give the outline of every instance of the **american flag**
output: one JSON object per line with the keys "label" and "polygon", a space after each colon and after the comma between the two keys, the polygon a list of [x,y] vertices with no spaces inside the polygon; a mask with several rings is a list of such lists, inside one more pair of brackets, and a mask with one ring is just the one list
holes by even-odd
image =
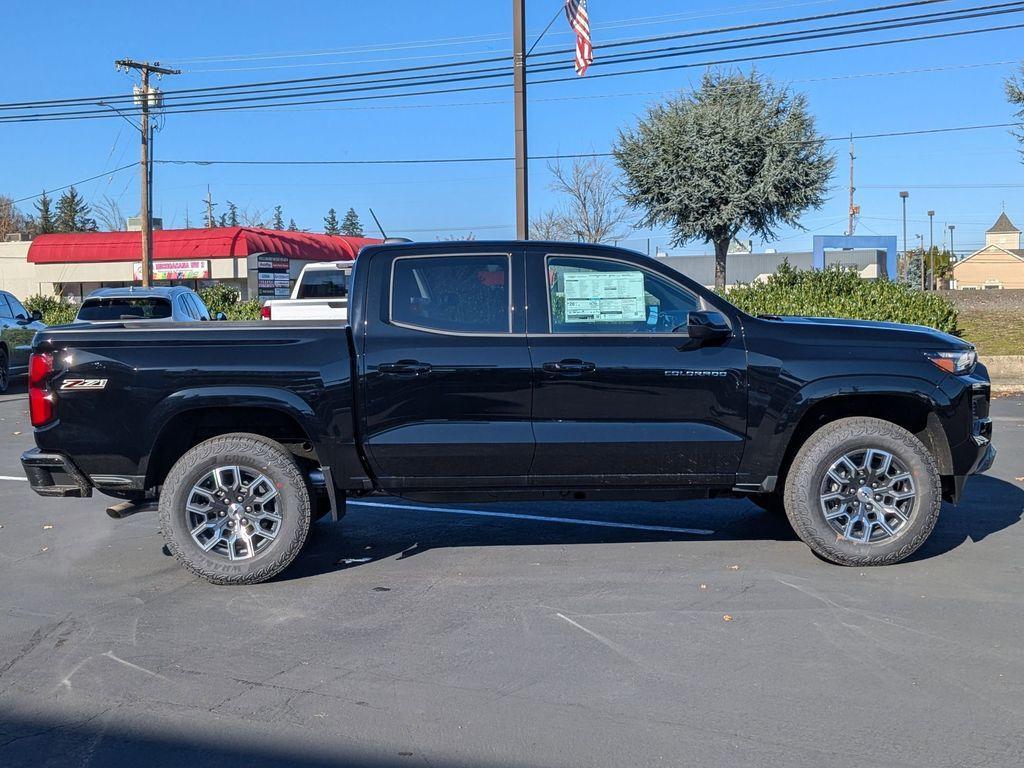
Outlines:
{"label": "american flag", "polygon": [[576,35],[575,69],[578,76],[583,76],[593,61],[593,50],[591,42],[589,20],[586,5],[586,0],[565,0],[565,12],[570,25]]}

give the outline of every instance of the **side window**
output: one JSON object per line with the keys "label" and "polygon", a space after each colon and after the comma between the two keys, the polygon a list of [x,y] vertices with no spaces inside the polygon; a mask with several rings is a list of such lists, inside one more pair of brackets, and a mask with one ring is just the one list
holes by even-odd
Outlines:
{"label": "side window", "polygon": [[13,318],[13,314],[7,300],[7,294],[0,291],[0,318]]}
{"label": "side window", "polygon": [[197,294],[188,294],[187,297],[194,307],[197,319],[202,320],[209,320],[210,316],[209,313],[201,299]]}
{"label": "side window", "polygon": [[193,320],[199,320],[195,308],[187,294],[183,294],[178,297],[179,305],[186,317]]}
{"label": "side window", "polygon": [[623,334],[670,333],[678,327],[686,325],[688,312],[700,309],[699,298],[666,278],[634,265],[600,258],[550,256],[547,261],[550,296],[550,329],[552,333],[577,334]]}
{"label": "side window", "polygon": [[7,298],[9,302],[11,312],[15,318],[20,316],[26,319],[30,318],[30,313],[18,299],[11,294],[7,294]]}
{"label": "side window", "polygon": [[398,257],[392,267],[390,318],[393,322],[431,330],[466,333],[510,333],[510,302],[509,257],[505,255],[474,255],[470,256]]}

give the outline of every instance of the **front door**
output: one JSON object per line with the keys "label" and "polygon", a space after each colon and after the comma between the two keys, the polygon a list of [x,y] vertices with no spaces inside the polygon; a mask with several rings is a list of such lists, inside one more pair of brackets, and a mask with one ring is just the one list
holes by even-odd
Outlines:
{"label": "front door", "polygon": [[706,345],[692,340],[685,331],[689,311],[715,308],[666,270],[640,267],[630,261],[599,255],[564,255],[534,252],[530,257],[530,316],[529,345],[534,367],[534,429],[537,447],[531,474],[531,485],[595,487],[733,483],[743,448],[746,423],[746,358],[740,329],[735,322],[731,339]]}
{"label": "front door", "polygon": [[362,336],[363,420],[369,457],[382,488],[395,491],[484,487],[492,491],[525,486],[535,446],[530,422],[532,374],[523,313],[525,290],[521,253],[483,251],[478,254],[432,254],[374,258],[369,279],[366,333]]}

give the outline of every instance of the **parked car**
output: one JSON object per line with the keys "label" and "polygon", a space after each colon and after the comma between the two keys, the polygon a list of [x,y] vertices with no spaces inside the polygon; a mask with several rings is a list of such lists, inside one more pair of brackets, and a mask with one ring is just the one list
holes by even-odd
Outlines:
{"label": "parked car", "polygon": [[0,393],[6,392],[12,379],[27,372],[32,339],[36,332],[46,328],[38,311],[29,312],[20,301],[9,292],[0,291]]}
{"label": "parked car", "polygon": [[179,324],[126,323],[49,329],[36,335],[30,375],[31,417],[38,447],[21,458],[33,489],[45,496],[89,496],[94,489],[128,501],[111,514],[133,512],[131,504],[159,496],[159,521],[169,548],[185,567],[214,583],[256,583],[282,572],[301,549],[317,514],[342,515],[347,498],[386,493],[426,502],[568,499],[673,499],[735,495],[784,511],[797,534],[819,556],[834,563],[862,566],[898,563],[930,536],[944,499],[956,503],[970,475],[987,470],[994,459],[988,373],[969,343],[925,327],[866,321],[750,316],[686,277],[646,255],[598,245],[511,241],[370,246],[362,251],[352,274],[351,323],[215,323],[184,332]]}
{"label": "parked car", "polygon": [[227,319],[221,312],[213,319],[202,298],[194,291],[182,286],[173,287],[128,288],[103,288],[93,291],[84,299],[76,317],[76,322],[102,322],[130,320],[158,320],[178,322],[207,321],[212,319],[222,320]]}
{"label": "parked car", "polygon": [[302,270],[289,299],[268,300],[261,309],[262,319],[287,320],[330,320],[345,321],[348,316],[348,304],[349,282],[354,261],[344,261],[307,264]]}

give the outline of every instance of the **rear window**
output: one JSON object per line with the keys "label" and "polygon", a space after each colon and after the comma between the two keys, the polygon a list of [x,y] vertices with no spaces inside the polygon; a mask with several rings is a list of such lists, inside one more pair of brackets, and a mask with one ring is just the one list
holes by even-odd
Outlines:
{"label": "rear window", "polygon": [[76,318],[81,321],[106,321],[128,319],[157,319],[170,318],[172,314],[171,304],[168,300],[157,297],[114,297],[110,298],[87,299],[83,304]]}
{"label": "rear window", "polygon": [[506,254],[473,256],[407,257],[396,259],[393,264],[391,304],[391,319],[395,322],[424,329],[466,333],[510,333],[509,258]]}
{"label": "rear window", "polygon": [[306,272],[301,279],[298,297],[299,299],[320,298],[342,298],[348,296],[348,282],[349,274],[342,270],[317,270]]}

